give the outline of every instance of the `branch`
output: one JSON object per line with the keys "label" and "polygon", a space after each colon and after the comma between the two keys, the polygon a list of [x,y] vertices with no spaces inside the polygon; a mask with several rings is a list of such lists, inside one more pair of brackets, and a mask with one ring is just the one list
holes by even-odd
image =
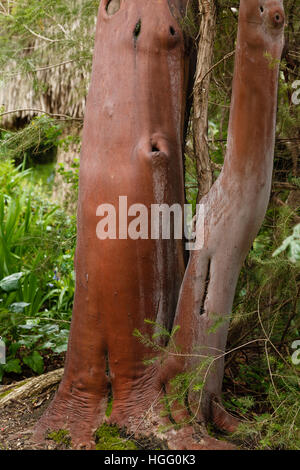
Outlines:
{"label": "branch", "polygon": [[207,76],[210,73],[220,64],[224,61],[226,60],[235,54],[235,50],[227,54],[220,60],[211,67],[209,69],[197,83],[195,86],[195,90],[197,90],[201,85],[203,81]]}
{"label": "branch", "polygon": [[[39,394],[46,389],[59,383],[63,375],[64,368],[62,368],[43,375],[24,381],[16,384],[9,390],[5,389],[4,395],[0,400],[0,409],[6,406],[12,401],[19,400],[23,400],[28,397],[35,396]],[[0,398],[1,396],[2,389],[0,386]]]}
{"label": "branch", "polygon": [[273,187],[274,189],[291,190],[299,190],[300,188],[295,184],[294,184],[287,182],[275,182],[273,183]]}
{"label": "branch", "polygon": [[275,195],[273,195],[272,199],[275,204],[275,205],[283,207],[287,207],[293,214],[293,218],[296,223],[300,223],[300,218],[290,206]]}
{"label": "branch", "polygon": [[22,108],[24,109],[19,109],[8,111],[5,112],[0,114],[0,117],[7,115],[12,114],[23,112],[30,112],[44,114],[48,115],[52,117],[62,118],[65,119],[79,121],[83,121],[83,118],[78,118],[62,114],[55,114],[48,112],[44,110],[37,109],[31,108]]}
{"label": "branch", "polygon": [[38,38],[44,40],[45,40],[52,43],[56,42],[60,42],[63,40],[59,39],[54,39],[48,38],[37,33],[36,33],[27,26],[24,24],[23,23],[23,27],[33,35]]}
{"label": "branch", "polygon": [[10,74],[3,72],[5,71],[0,71],[0,74],[5,76],[10,77],[21,75],[24,73],[33,73],[41,71],[43,71],[55,68],[71,63],[75,62],[80,59],[71,59],[60,63],[46,66],[42,67],[29,71],[15,72]]}
{"label": "branch", "polygon": [[46,12],[46,16],[52,20],[61,30],[65,35],[67,39],[69,36],[67,32],[63,26],[59,23],[56,20],[56,19],[51,16],[47,13]]}

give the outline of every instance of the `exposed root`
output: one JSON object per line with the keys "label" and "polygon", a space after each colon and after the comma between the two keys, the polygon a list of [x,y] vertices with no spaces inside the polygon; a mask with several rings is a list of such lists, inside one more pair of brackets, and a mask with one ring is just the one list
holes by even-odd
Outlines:
{"label": "exposed root", "polygon": [[72,441],[72,447],[76,449],[95,449],[95,432],[105,421],[121,429],[125,429],[129,438],[133,438],[139,442],[159,442],[160,449],[181,450],[218,450],[235,449],[233,445],[227,442],[218,440],[208,435],[205,424],[209,421],[213,422],[221,431],[232,432],[236,430],[239,421],[228,413],[215,396],[206,396],[206,401],[210,402],[208,415],[205,420],[198,412],[195,418],[187,403],[183,405],[175,400],[168,406],[168,397],[172,391],[169,384],[165,388],[158,379],[159,374],[152,373],[145,381],[142,386],[128,387],[129,393],[114,401],[111,415],[108,420],[105,415],[107,400],[107,390],[102,389],[98,394],[89,394],[67,385],[63,382],[50,406],[36,426],[34,438],[36,442],[42,442],[50,431],[68,430]]}
{"label": "exposed root", "polygon": [[211,406],[212,420],[216,427],[222,431],[229,432],[227,433],[232,433],[236,431],[240,421],[225,410],[218,400],[213,399]]}
{"label": "exposed root", "polygon": [[59,389],[54,399],[47,410],[38,423],[35,429],[34,438],[35,442],[40,442],[44,440],[49,431],[56,431],[64,429],[69,431],[72,442],[73,449],[95,449],[94,433],[103,421],[106,407],[107,399],[102,397],[89,395],[83,393],[75,390],[71,393],[67,392],[63,389]]}
{"label": "exposed root", "polygon": [[[209,436],[204,425],[191,419],[189,412],[178,404],[172,406],[169,415],[161,401],[161,394],[160,399],[155,401],[147,407],[144,407],[144,413],[138,412],[132,415],[132,406],[130,406],[131,414],[125,414],[119,419],[116,413],[112,415],[108,421],[110,424],[114,424],[121,428],[126,428],[126,432],[129,438],[142,442],[146,440],[160,442],[160,449],[173,450],[234,450],[235,446],[228,442],[215,439]],[[140,403],[137,407],[140,409]]]}
{"label": "exposed root", "polygon": [[131,439],[133,438],[139,441],[143,441],[147,439],[151,441],[155,440],[160,443],[159,448],[167,450],[234,450],[235,446],[228,442],[215,439],[209,436],[203,426],[197,423],[192,425],[186,425],[182,424],[179,428],[168,420],[156,415],[152,415],[145,420],[140,418],[140,423],[137,424],[137,420],[128,420],[128,424],[126,428],[127,433]]}

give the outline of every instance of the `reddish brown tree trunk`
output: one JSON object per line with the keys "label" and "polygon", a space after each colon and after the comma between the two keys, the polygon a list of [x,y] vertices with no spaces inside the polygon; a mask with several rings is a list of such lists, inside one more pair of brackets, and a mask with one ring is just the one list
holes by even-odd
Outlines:
{"label": "reddish brown tree trunk", "polygon": [[[109,383],[113,394],[111,422],[126,426],[131,432],[158,433],[157,426],[161,423],[159,399],[175,374],[197,366],[199,360],[176,359],[146,367],[142,361],[150,352],[132,334],[137,327],[144,335],[152,333],[143,320],[149,319],[170,329],[174,323],[181,326],[176,338],[184,353],[191,353],[196,346],[213,358],[225,351],[228,320],[240,267],[258,230],[265,212],[270,190],[274,137],[278,67],[270,68],[265,51],[277,59],[281,55],[283,15],[281,2],[276,0],[241,0],[238,42],[227,156],[222,174],[205,199],[205,243],[202,249],[192,252],[181,289],[175,321],[174,316],[185,267],[183,240],[126,239],[118,231],[128,227],[119,222],[115,239],[98,240],[96,233],[100,204],[110,204],[119,210],[119,196],[127,196],[128,207],[133,204],[184,204],[182,154],[189,67],[189,48],[179,25],[188,0],[104,0],[100,4],[91,84],[86,111],[81,160],[76,265],[76,289],[71,332],[64,377],[55,399],[39,423],[38,437],[48,429],[69,428],[74,446],[92,447],[94,430],[104,419]],[[213,374],[208,374],[198,421],[211,418],[229,430],[234,424],[214,401],[220,401],[223,367],[223,359],[217,359]],[[187,425],[180,430],[163,434],[169,448],[179,449],[226,448],[226,445],[195,431],[195,426]],[[226,320],[215,333],[207,333],[217,314]],[[188,412],[182,414],[189,419]]]}
{"label": "reddish brown tree trunk", "polygon": [[[161,389],[152,367],[145,368],[143,361],[150,352],[133,334],[135,327],[145,334],[152,332],[143,319],[149,319],[170,328],[174,317],[179,290],[185,269],[182,240],[121,239],[98,240],[96,230],[100,218],[96,216],[98,205],[112,204],[118,211],[119,197],[126,196],[128,207],[138,203],[150,208],[151,204],[184,204],[184,184],[182,151],[189,64],[188,49],[179,22],[185,12],[186,0],[159,0],[105,1],[100,3],[91,83],[86,109],[80,171],[78,218],[78,236],[76,258],[76,290],[71,331],[64,378],[56,397],[40,424],[41,431],[48,427],[70,427],[74,445],[89,445],[94,431],[103,418],[110,384],[113,396],[112,422],[129,425],[129,419],[140,419]],[[117,232],[127,230],[127,223],[117,226]]]}
{"label": "reddish brown tree trunk", "polygon": [[[219,426],[228,430],[233,430],[237,424],[220,408],[224,363],[224,355],[231,312],[236,286],[241,267],[264,218],[270,195],[274,152],[279,62],[283,46],[283,36],[284,14],[281,0],[241,0],[231,107],[225,163],[220,176],[209,192],[201,201],[204,207],[204,243],[202,249],[192,252],[182,286],[175,319],[175,323],[181,326],[176,338],[184,353],[194,355],[190,359],[178,361],[177,370],[195,368],[203,356],[207,363],[204,368],[205,386],[201,394],[201,404],[198,397],[193,397],[193,408],[201,419],[214,420]],[[175,371],[177,360],[173,359],[168,366]],[[202,225],[198,225],[198,235],[202,237]]]}

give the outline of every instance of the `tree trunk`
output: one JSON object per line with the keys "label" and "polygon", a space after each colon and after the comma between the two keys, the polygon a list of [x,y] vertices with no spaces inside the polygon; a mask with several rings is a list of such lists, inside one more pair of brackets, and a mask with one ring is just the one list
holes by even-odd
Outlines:
{"label": "tree trunk", "polygon": [[[198,423],[211,418],[226,429],[232,429],[235,424],[220,406],[223,363],[229,317],[239,270],[263,219],[270,191],[274,137],[278,67],[270,67],[265,51],[279,60],[282,46],[283,11],[279,0],[241,0],[238,41],[227,155],[222,174],[203,200],[205,210],[204,247],[192,252],[179,295],[184,269],[184,247],[182,239],[147,238],[142,231],[137,239],[126,237],[127,223],[121,210],[126,201],[132,217],[154,204],[183,206],[184,198],[182,154],[189,67],[189,50],[180,26],[188,0],[105,0],[100,3],[91,83],[85,118],[80,174],[76,263],[76,289],[71,330],[64,376],[56,397],[39,423],[36,438],[42,437],[48,429],[69,428],[74,447],[94,447],[93,432],[105,418],[109,385],[113,398],[110,422],[126,427],[131,433],[157,433],[159,424],[170,424],[169,419],[160,415],[164,393],[172,390],[169,382],[177,374],[199,366],[199,354],[192,354],[198,346],[213,361],[214,373],[207,373],[200,405],[194,406],[192,393],[187,409],[180,410],[175,401],[170,409],[171,421],[188,421],[181,429],[165,432],[162,437],[170,449],[205,449],[230,448],[227,444],[209,437],[190,415],[191,410],[197,417]],[[145,319],[168,330],[174,325],[181,325],[175,338],[184,356],[176,355],[162,363],[158,361],[145,365],[142,359],[155,356],[158,351],[150,351],[132,333],[137,328],[144,338],[152,334],[152,327]],[[208,331],[220,317],[221,325],[213,333]],[[116,228],[113,223],[115,211],[119,221]]]}
{"label": "tree trunk", "polygon": [[186,360],[171,359],[164,373],[168,374],[168,369],[180,371],[198,368],[198,382],[204,375],[205,381],[200,397],[192,397],[191,407],[200,419],[215,421],[217,425],[230,431],[235,428],[236,422],[220,409],[224,363],[224,357],[231,311],[237,282],[242,264],[262,223],[269,200],[272,178],[276,117],[279,62],[283,46],[283,36],[284,14],[281,0],[273,1],[241,0],[232,97],[225,162],[220,176],[209,192],[201,201],[204,211],[204,219],[197,221],[196,237],[204,238],[202,249],[192,252],[182,285],[174,323],[181,326],[175,338],[183,354],[190,355]]}
{"label": "tree trunk", "polygon": [[193,131],[194,149],[196,160],[196,164],[198,184],[198,202],[210,189],[213,182],[213,175],[209,153],[208,138],[208,104],[210,80],[210,75],[209,70],[212,66],[213,48],[216,29],[216,9],[215,0],[199,0],[199,9],[201,16],[198,47],[197,64],[194,87],[194,100]]}
{"label": "tree trunk", "polygon": [[[184,205],[184,185],[182,152],[189,64],[189,51],[179,23],[185,12],[186,0],[159,1],[137,0],[129,2],[101,1],[98,18],[92,76],[85,117],[80,172],[78,213],[78,234],[76,258],[76,289],[71,330],[64,377],[56,397],[40,424],[40,429],[69,426],[75,446],[90,445],[93,432],[102,421],[105,413],[109,385],[112,389],[113,401],[111,421],[123,426],[140,419],[162,389],[153,366],[145,368],[143,361],[150,351],[133,335],[134,328],[146,335],[152,333],[152,327],[144,322],[146,318],[167,328],[172,326],[179,290],[185,269],[182,240],[146,239],[126,239],[127,223],[119,206],[120,196],[123,205],[142,204],[149,209],[152,204]],[[100,239],[96,235],[100,215],[99,208],[102,204],[109,204],[116,208],[118,239]]]}

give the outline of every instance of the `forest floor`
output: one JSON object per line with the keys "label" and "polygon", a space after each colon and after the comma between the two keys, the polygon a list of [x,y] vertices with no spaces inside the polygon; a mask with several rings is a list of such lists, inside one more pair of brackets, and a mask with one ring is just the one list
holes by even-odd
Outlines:
{"label": "forest floor", "polygon": [[[13,398],[4,406],[0,404],[0,451],[9,450],[66,450],[70,449],[70,439],[67,431],[62,430],[57,432],[53,432],[48,435],[43,443],[36,444],[33,439],[33,434],[35,426],[39,419],[51,402],[58,387],[58,382],[54,385],[48,386],[46,389],[30,396],[23,397],[19,400]],[[148,437],[143,439],[136,440],[126,434],[126,431],[104,423],[96,432],[96,450],[151,450],[161,448],[162,443],[155,438]],[[21,390],[21,385],[24,381],[11,383],[15,390]],[[0,398],[1,396],[1,386],[0,388]]]}
{"label": "forest floor", "polygon": [[[59,431],[48,435],[43,443],[36,444],[33,439],[33,431],[37,422],[51,402],[58,387],[58,383],[49,387],[35,395],[18,399],[11,399],[4,407],[0,405],[0,451],[11,450],[66,450],[70,449],[70,440],[67,431]],[[137,441],[128,436],[125,431],[103,424],[97,432],[96,445],[96,450],[145,450],[164,449],[163,443],[159,441],[153,435],[153,438],[148,437]],[[20,381],[12,384],[18,389]],[[1,386],[0,388],[0,397],[1,395]]]}
{"label": "forest floor", "polygon": [[56,386],[55,389],[47,390],[39,395],[36,399],[30,398],[24,399],[21,401],[15,400],[4,408],[0,410],[0,450],[33,450],[37,449],[56,450],[64,450],[68,448],[64,443],[57,443],[53,440],[47,439],[43,445],[38,445],[32,441],[33,429],[36,423],[47,407],[52,399],[55,392]]}
{"label": "forest floor", "polygon": [[[57,389],[63,373],[65,355],[63,353],[55,357],[44,358],[45,366],[44,374],[36,377],[29,368],[24,368],[22,375],[12,374],[4,378],[3,383],[0,387],[0,451],[7,450],[65,450],[70,449],[70,439],[67,431],[61,431],[50,433],[43,443],[36,444],[33,439],[34,429],[38,421],[51,402]],[[149,450],[165,448],[164,444],[155,437],[140,438],[137,440],[127,434],[125,430],[103,424],[96,432],[96,450]],[[213,437],[231,442],[231,438],[211,429]],[[243,449],[243,444],[239,441],[238,448]]]}

